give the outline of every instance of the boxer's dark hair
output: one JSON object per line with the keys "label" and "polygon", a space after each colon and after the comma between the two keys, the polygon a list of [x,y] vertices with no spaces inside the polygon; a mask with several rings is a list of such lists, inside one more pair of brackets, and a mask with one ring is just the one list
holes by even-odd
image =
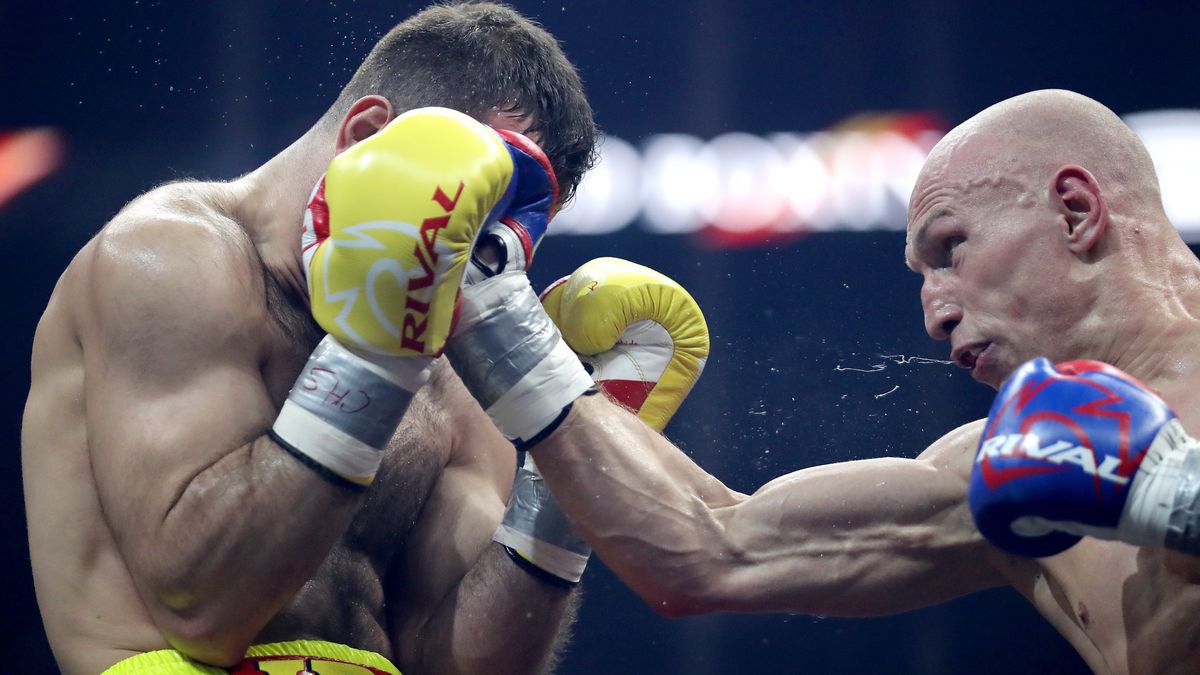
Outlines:
{"label": "boxer's dark hair", "polygon": [[578,74],[553,36],[506,5],[489,2],[452,2],[431,6],[397,25],[378,41],[325,116],[325,121],[338,122],[356,99],[373,94],[387,97],[397,114],[417,107],[438,106],[452,108],[477,117],[494,108],[528,117],[532,123],[527,133],[540,132],[540,144],[550,160],[560,186],[560,200],[564,203],[570,199],[584,173],[595,163],[598,132]]}

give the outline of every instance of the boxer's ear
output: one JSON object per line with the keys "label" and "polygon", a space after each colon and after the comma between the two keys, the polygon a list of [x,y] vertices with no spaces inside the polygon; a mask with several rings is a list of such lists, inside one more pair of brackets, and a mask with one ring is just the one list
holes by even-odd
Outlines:
{"label": "boxer's ear", "polygon": [[339,127],[335,147],[335,153],[340,153],[362,140],[369,137],[387,125],[394,117],[394,111],[390,103],[386,98],[376,95],[369,95],[355,101],[345,115]]}
{"label": "boxer's ear", "polygon": [[1099,183],[1086,169],[1076,165],[1066,165],[1058,169],[1053,176],[1050,195],[1052,206],[1059,214],[1059,225],[1070,250],[1078,255],[1086,254],[1094,248],[1104,234],[1109,223],[1107,205]]}

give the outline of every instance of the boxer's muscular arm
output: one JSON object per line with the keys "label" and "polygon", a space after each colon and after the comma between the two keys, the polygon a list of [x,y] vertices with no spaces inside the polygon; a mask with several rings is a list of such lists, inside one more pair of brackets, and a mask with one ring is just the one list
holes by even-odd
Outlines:
{"label": "boxer's muscular arm", "polygon": [[916,460],[883,458],[814,467],[776,479],[749,496],[732,491],[630,415],[598,397],[582,397],[563,426],[534,450],[536,460],[556,497],[580,527],[601,558],[657,611],[674,616],[710,611],[783,611],[844,616],[877,615],[925,606],[1003,583],[998,564],[1003,557],[975,531],[965,500],[966,482],[981,423],[969,424],[940,439]]}
{"label": "boxer's muscular arm", "polygon": [[265,312],[263,280],[255,256],[231,226],[177,219],[129,221],[107,228],[81,256],[77,307],[85,356],[87,424],[93,471],[103,512],[150,615],[172,647],[200,660],[224,666],[238,659],[260,629],[316,569],[351,517],[358,497],[320,477],[263,436],[277,412],[261,376],[268,333],[275,328]]}
{"label": "boxer's muscular arm", "polygon": [[439,405],[446,413],[446,423],[434,432],[450,435],[450,457],[406,544],[407,554],[395,574],[404,579],[405,601],[393,604],[398,664],[403,672],[474,673],[493,675],[541,672],[552,659],[571,620],[575,595],[570,590],[544,583],[518,567],[491,538],[504,512],[515,469],[515,451],[510,443],[502,437],[445,362],[441,362],[429,387],[441,394]]}

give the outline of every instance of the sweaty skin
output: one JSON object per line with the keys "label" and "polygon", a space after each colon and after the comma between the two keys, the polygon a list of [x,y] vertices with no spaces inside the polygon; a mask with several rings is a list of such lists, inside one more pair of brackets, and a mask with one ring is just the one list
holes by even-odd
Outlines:
{"label": "sweaty skin", "polygon": [[[579,399],[565,423],[532,453],[555,495],[608,565],[657,610],[671,617],[711,611],[778,611],[847,616],[877,615],[928,606],[974,591],[1008,584],[1023,594],[1098,673],[1200,673],[1200,589],[1195,584],[1197,559],[1165,551],[1088,538],[1054,558],[1026,559],[1007,555],[987,543],[973,526],[965,493],[983,421],[968,424],[941,437],[915,459],[881,458],[812,467],[775,479],[749,495],[734,492],[618,407],[596,397]],[[925,279],[921,297],[930,336],[951,342],[953,360],[994,388],[1020,363],[1039,354],[1059,361],[1089,357],[1114,363],[1159,392],[1194,436],[1200,429],[1200,265],[1164,216],[1149,156],[1133,135],[1110,110],[1075,93],[1047,90],[999,103],[956,129],[932,152],[913,193],[906,259]]]}
{"label": "sweaty skin", "polygon": [[[321,333],[309,316],[299,259],[299,226],[309,190],[333,154],[391,120],[390,105],[371,98],[353,110],[334,143],[330,131],[317,128],[261,168],[231,183],[185,183],[162,186],[128,204],[76,257],[59,280],[37,330],[21,443],[33,570],[45,627],[62,672],[93,675],[131,654],[173,647],[204,662],[230,666],[251,643],[312,638],[379,652],[408,673],[536,672],[552,659],[561,625],[569,622],[572,593],[541,583],[514,565],[490,537],[502,515],[515,468],[515,454],[444,362],[439,362],[390,443],[375,483],[364,493],[333,485],[264,436]],[[485,120],[521,132],[528,122],[508,116]]]}

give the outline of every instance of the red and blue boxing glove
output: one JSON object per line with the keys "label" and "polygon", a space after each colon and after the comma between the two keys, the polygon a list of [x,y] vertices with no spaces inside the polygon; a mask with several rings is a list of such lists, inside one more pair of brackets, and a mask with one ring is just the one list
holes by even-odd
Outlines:
{"label": "red and blue boxing glove", "polygon": [[1002,386],[992,407],[975,458],[968,490],[969,504],[978,529],[993,544],[1008,552],[1025,556],[1049,556],[1064,551],[1085,536],[1124,541],[1133,545],[1165,547],[1200,554],[1200,451],[1167,404],[1143,384],[1116,368],[1096,361],[1080,360],[1056,364],[1040,357],[1021,366]]}
{"label": "red and blue boxing glove", "polygon": [[[508,270],[513,271],[527,271],[531,265],[534,253],[558,207],[558,184],[548,158],[537,144],[521,134],[503,129],[495,129],[509,151],[513,164],[513,179],[498,218],[490,218],[479,238],[464,276],[465,284],[469,286]],[[490,248],[491,255],[483,254]]]}

